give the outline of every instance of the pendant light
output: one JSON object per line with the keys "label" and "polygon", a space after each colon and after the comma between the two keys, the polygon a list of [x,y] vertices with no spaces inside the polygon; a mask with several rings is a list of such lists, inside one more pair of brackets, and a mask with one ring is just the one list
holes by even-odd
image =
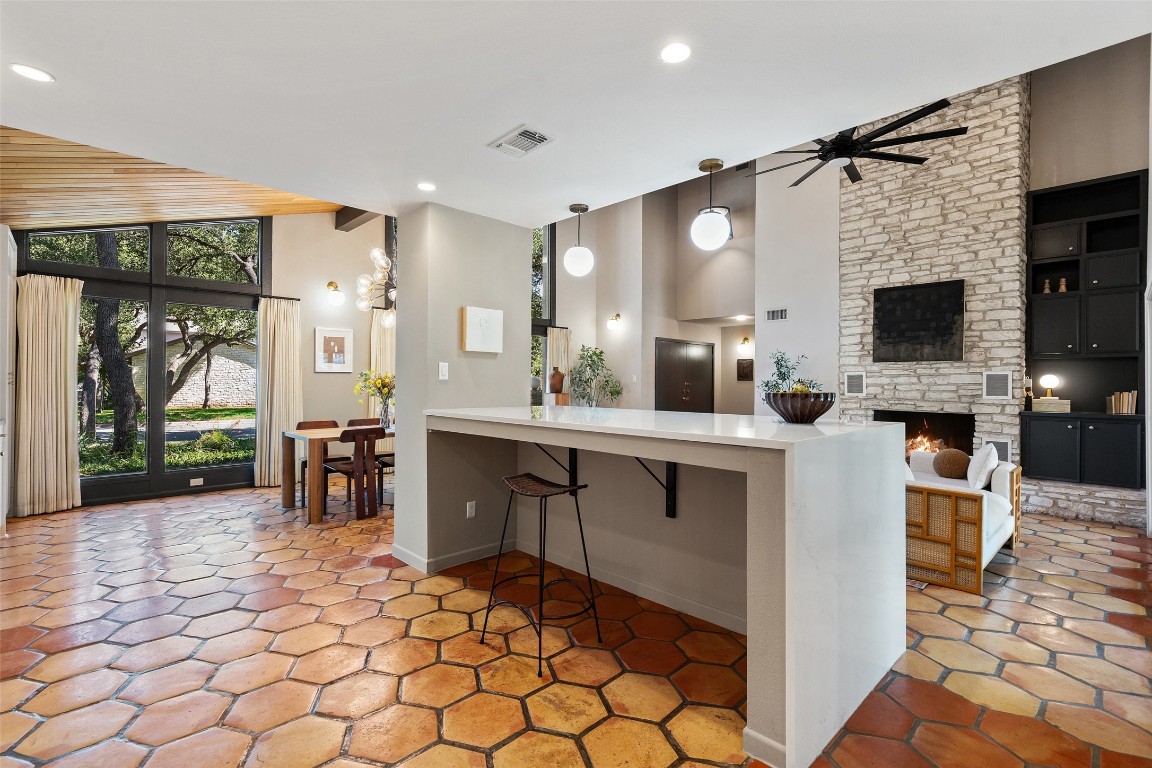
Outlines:
{"label": "pendant light", "polygon": [[706,251],[715,251],[732,238],[732,229],[730,219],[730,208],[723,206],[713,206],[713,173],[724,168],[723,161],[714,158],[701,161],[698,167],[700,171],[708,173],[709,185],[708,206],[700,210],[690,229],[690,236],[694,244],[699,248]]}
{"label": "pendant light", "polygon": [[582,214],[590,210],[586,204],[571,204],[568,209],[573,213],[577,214],[577,221],[578,229],[577,244],[567,249],[563,258],[563,263],[566,271],[573,276],[580,277],[587,275],[592,269],[594,264],[594,256],[590,249],[581,245],[580,237],[581,233],[580,223]]}

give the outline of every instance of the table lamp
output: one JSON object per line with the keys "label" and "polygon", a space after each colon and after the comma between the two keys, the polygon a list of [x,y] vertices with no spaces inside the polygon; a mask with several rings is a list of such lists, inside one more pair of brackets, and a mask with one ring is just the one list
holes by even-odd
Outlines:
{"label": "table lamp", "polygon": [[1061,385],[1061,381],[1059,377],[1053,374],[1047,374],[1040,377],[1039,381],[1039,385],[1046,390],[1044,397],[1051,398],[1053,397],[1052,389],[1057,388]]}

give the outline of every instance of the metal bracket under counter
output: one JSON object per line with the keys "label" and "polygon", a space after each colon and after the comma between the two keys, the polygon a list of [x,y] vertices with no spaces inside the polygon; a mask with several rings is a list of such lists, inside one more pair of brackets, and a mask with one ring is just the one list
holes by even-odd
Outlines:
{"label": "metal bracket under counter", "polygon": [[[663,482],[639,457],[633,457],[656,482],[664,489],[666,505],[665,516],[673,519],[677,517],[677,492],[678,462],[666,462],[666,477]],[[577,448],[568,448],[569,462],[567,467],[557,459],[546,449],[538,443],[533,444],[547,455],[551,460],[568,473],[569,485],[578,485],[578,471]],[[571,495],[575,495],[574,491]]]}

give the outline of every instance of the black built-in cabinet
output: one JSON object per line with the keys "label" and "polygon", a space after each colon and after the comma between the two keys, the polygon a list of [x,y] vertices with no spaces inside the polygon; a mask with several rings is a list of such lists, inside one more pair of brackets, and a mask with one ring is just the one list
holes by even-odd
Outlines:
{"label": "black built-in cabinet", "polygon": [[[1025,477],[1124,487],[1143,487],[1144,428],[1141,415],[1105,416],[1105,398],[1116,391],[1143,390],[1143,293],[1146,282],[1147,224],[1147,170],[1034,192],[1029,194],[1028,327],[1028,372],[1040,396],[1039,377],[1050,372],[1062,378],[1062,385],[1053,395],[1071,400],[1072,414],[1022,414],[1022,462]],[[1145,413],[1145,402],[1138,400],[1138,414]]]}

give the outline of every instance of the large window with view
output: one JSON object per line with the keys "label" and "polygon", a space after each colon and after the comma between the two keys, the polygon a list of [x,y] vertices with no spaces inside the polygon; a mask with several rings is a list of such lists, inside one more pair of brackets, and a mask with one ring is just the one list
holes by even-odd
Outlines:
{"label": "large window with view", "polygon": [[147,497],[194,488],[232,487],[251,483],[255,446],[257,348],[256,309],[266,267],[270,223],[266,218],[237,220],[146,224],[118,227],[19,233],[21,271],[81,277],[84,281],[76,378],[82,496],[86,503]]}
{"label": "large window with view", "polygon": [[555,275],[552,254],[554,250],[554,224],[543,228],[534,229],[532,235],[532,252],[531,256],[532,274],[531,317],[532,326],[530,368],[530,404],[541,405],[546,386],[547,329],[555,325],[554,314]]}

